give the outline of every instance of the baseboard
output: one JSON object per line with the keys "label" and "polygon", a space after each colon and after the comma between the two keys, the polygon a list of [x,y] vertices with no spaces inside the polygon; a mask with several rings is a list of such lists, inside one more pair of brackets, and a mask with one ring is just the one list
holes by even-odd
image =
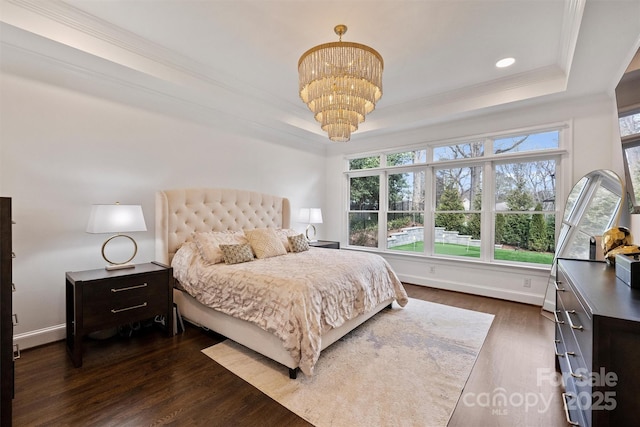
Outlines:
{"label": "baseboard", "polygon": [[24,350],[30,348],[46,344],[57,341],[64,340],[66,337],[66,324],[61,324],[46,328],[14,335],[13,339],[15,344],[19,346],[20,350]]}
{"label": "baseboard", "polygon": [[544,297],[536,294],[506,289],[496,288],[466,283],[462,283],[432,279],[425,279],[424,277],[402,274],[398,274],[398,278],[403,282],[419,285],[427,286],[439,289],[447,290],[500,299],[539,306],[542,306]]}

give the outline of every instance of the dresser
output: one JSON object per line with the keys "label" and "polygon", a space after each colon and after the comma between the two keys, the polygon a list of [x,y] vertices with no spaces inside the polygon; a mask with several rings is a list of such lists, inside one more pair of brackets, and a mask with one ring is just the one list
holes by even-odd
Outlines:
{"label": "dresser", "polygon": [[14,320],[12,298],[13,287],[12,270],[12,265],[14,254],[12,246],[12,217],[11,198],[0,197],[0,378],[1,382],[0,391],[0,426],[10,426],[12,421],[12,401],[14,394],[14,361],[13,328]]}
{"label": "dresser", "polygon": [[164,327],[169,336],[173,335],[173,271],[171,267],[158,263],[135,264],[135,268],[115,270],[98,269],[66,273],[66,292],[67,348],[75,367],[82,367],[82,341],[84,336],[90,333],[160,316],[164,319]]}
{"label": "dresser", "polygon": [[636,425],[640,406],[640,290],[631,288],[615,277],[615,268],[603,262],[580,260],[559,259],[557,263],[555,328],[556,368],[561,374],[564,387],[563,399],[568,424],[591,427]]}

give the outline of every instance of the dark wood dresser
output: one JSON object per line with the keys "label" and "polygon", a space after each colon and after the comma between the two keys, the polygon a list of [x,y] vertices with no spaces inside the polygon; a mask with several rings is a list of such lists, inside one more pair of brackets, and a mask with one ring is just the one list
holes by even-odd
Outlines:
{"label": "dark wood dresser", "polygon": [[0,426],[11,426],[12,420],[12,400],[14,396],[14,358],[13,335],[13,325],[14,321],[12,299],[13,284],[12,273],[12,265],[14,254],[12,246],[12,216],[11,198],[0,197],[0,384]]}
{"label": "dark wood dresser", "polygon": [[164,317],[165,330],[169,336],[173,336],[173,271],[171,267],[155,262],[142,264],[137,264],[131,269],[111,270],[101,269],[71,272],[66,272],[66,294],[67,348],[75,367],[82,367],[82,338],[89,333],[116,327],[160,315]]}
{"label": "dark wood dresser", "polygon": [[640,290],[631,288],[616,278],[614,266],[608,266],[605,262],[559,259],[556,282],[556,326],[555,331],[556,367],[562,375],[565,391],[563,397],[568,424],[592,427],[636,425],[640,406]]}

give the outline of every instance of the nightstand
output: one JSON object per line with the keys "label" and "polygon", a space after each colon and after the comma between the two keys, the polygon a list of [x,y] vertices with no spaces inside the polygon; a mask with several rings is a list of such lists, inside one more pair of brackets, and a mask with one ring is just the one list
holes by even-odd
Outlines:
{"label": "nightstand", "polygon": [[166,332],[169,336],[173,336],[173,305],[172,290],[174,281],[172,268],[159,263],[136,264],[134,268],[117,270],[99,269],[66,273],[66,337],[67,349],[75,367],[82,367],[82,338],[89,333],[116,327],[162,315],[165,319],[164,323]]}
{"label": "nightstand", "polygon": [[315,242],[309,242],[309,246],[316,247],[325,248],[336,249],[340,249],[340,242],[338,241],[333,241],[319,240]]}

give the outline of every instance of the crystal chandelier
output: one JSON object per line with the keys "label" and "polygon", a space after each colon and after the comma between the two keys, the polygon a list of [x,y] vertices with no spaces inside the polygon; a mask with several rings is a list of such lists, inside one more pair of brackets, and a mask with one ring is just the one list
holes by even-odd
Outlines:
{"label": "crystal chandelier", "polygon": [[300,58],[298,63],[300,96],[314,114],[316,119],[332,141],[343,142],[349,141],[351,135],[365,119],[365,115],[374,110],[376,103],[382,96],[382,85],[383,59],[377,51],[365,45],[342,41],[342,36],[347,30],[346,25],[338,25],[333,29],[339,37],[339,41],[318,45],[305,52]]}

